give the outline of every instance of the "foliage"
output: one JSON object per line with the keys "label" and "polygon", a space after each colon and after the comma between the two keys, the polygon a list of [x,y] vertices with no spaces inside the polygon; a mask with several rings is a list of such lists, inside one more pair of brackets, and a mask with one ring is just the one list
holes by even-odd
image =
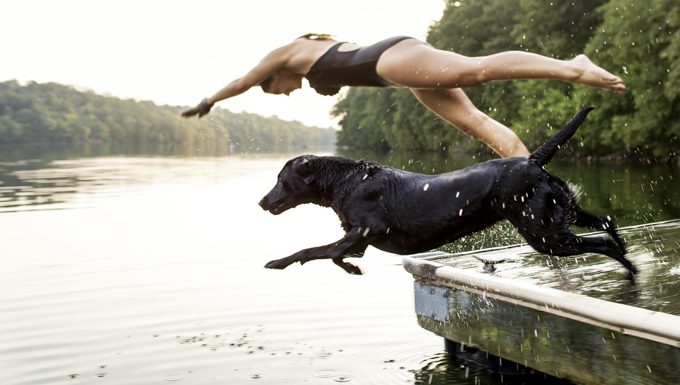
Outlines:
{"label": "foliage", "polygon": [[[512,34],[516,42],[520,42],[524,50],[557,59],[569,60],[581,53],[601,21],[601,16],[595,11],[604,1],[582,0],[547,2],[540,0],[521,0],[521,10],[518,14]],[[539,146],[549,137],[555,134],[574,113],[584,105],[574,104],[571,98],[574,89],[587,87],[556,81],[534,80],[516,82],[517,95],[521,95],[512,126],[530,150]],[[591,118],[584,128],[593,126]],[[597,56],[592,59],[598,62]]]}
{"label": "foliage", "polygon": [[[680,133],[680,3],[672,0],[652,0],[648,2],[633,2],[622,0],[579,0],[546,2],[541,0],[465,0],[448,2],[441,19],[431,26],[427,41],[436,48],[453,51],[468,56],[482,56],[509,50],[523,50],[566,61],[584,52],[597,64],[622,77],[628,88],[626,95],[621,97],[610,92],[579,85],[543,80],[497,81],[464,90],[479,109],[515,130],[531,149],[542,143],[558,129],[579,109],[587,104],[597,107],[578,134],[579,155],[599,155],[630,152],[640,155],[659,157],[676,157]],[[406,90],[383,90],[354,88],[336,105],[335,114],[342,117],[338,143],[351,147],[419,149],[433,150],[450,148],[455,145],[465,149],[476,148],[469,140],[421,106]]]}
{"label": "foliage", "polygon": [[592,104],[601,107],[594,117],[598,131],[590,130],[585,132],[590,136],[585,146],[594,151],[599,148],[608,151],[626,149],[635,153],[657,157],[675,156],[680,142],[680,82],[678,65],[680,61],[680,3],[672,0],[655,0],[648,2],[630,2],[618,0],[611,0],[601,8],[603,20],[596,33],[586,46],[586,53],[600,58],[604,66],[621,69],[628,88],[625,98],[608,98],[603,94],[579,89],[574,98],[579,103]]}
{"label": "foliage", "polygon": [[181,107],[158,106],[148,101],[123,100],[99,95],[89,92],[80,92],[71,87],[52,83],[44,84],[32,83],[21,85],[15,81],[0,83],[0,144],[29,143],[107,142],[135,144],[163,144],[187,146],[200,145],[227,146],[249,150],[295,147],[305,147],[319,144],[328,145],[334,142],[335,130],[303,126],[300,122],[292,122],[245,113],[236,114],[222,109],[215,109],[204,119],[184,119],[180,117]]}
{"label": "foliage", "polygon": [[[522,11],[519,0],[475,0],[473,1],[461,1],[459,6],[454,2],[449,3],[441,19],[429,29],[427,41],[436,48],[455,52],[467,56],[484,56],[504,51],[521,49],[522,47],[512,35],[517,19]],[[505,124],[509,124],[515,116],[521,101],[518,97],[513,82],[502,81],[488,83],[478,87],[465,88],[465,92],[477,107],[493,118]]]}
{"label": "foliage", "polygon": [[[338,133],[338,144],[355,148],[364,148],[387,149],[387,144],[383,132],[387,124],[386,119],[393,119],[390,113],[392,94],[396,91],[392,89],[379,89],[355,88],[349,91],[352,95],[344,98],[335,106],[332,115],[341,116],[340,124],[344,129]],[[385,110],[389,113],[371,113]]]}

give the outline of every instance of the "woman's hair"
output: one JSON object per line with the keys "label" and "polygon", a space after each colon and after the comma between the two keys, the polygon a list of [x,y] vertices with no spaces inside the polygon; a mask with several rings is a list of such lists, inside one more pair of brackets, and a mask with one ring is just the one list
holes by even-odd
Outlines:
{"label": "woman's hair", "polygon": [[312,33],[308,33],[299,37],[298,38],[298,39],[303,38],[313,40],[333,40],[332,35],[328,34]]}

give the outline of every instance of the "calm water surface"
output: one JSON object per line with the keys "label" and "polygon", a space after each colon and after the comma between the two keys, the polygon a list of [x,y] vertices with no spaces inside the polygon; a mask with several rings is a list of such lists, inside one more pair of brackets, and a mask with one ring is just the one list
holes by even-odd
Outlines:
{"label": "calm water surface", "polygon": [[[504,377],[445,359],[442,340],[417,326],[413,306],[412,277],[402,269],[400,257],[370,249],[359,263],[366,275],[352,277],[331,263],[317,262],[278,271],[263,269],[264,263],[307,247],[336,241],[343,233],[332,210],[307,205],[274,217],[260,209],[256,202],[272,187],[279,169],[292,154],[203,155],[167,152],[161,155],[114,155],[110,151],[13,149],[0,154],[0,260],[3,266],[0,284],[0,384],[300,384],[354,383],[359,384],[468,384],[537,383],[535,379]],[[555,172],[584,186],[584,206],[616,215],[621,223],[630,224],[680,217],[677,183],[679,170],[660,166],[645,169],[614,165],[601,169],[566,164]],[[419,171],[441,172],[476,160],[405,154],[371,155],[348,154]],[[472,247],[514,239],[503,230],[502,240],[470,239]]]}

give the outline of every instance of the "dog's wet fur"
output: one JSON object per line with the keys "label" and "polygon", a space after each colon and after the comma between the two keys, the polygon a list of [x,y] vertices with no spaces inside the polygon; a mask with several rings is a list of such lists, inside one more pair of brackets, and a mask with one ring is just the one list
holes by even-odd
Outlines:
{"label": "dog's wet fur", "polygon": [[[329,259],[349,273],[361,275],[361,270],[343,258],[362,256],[368,245],[396,254],[409,254],[427,251],[443,245],[507,219],[533,248],[540,252],[557,256],[570,256],[586,253],[604,254],[620,262],[633,278],[637,270],[625,257],[626,250],[611,218],[591,214],[582,210],[567,183],[545,171],[545,166],[557,151],[576,131],[592,108],[585,108],[575,115],[562,130],[527,158],[519,157],[492,160],[456,171],[435,175],[426,175],[397,169],[377,164],[338,157],[300,156],[288,161],[280,172],[275,186],[259,203],[262,208],[276,215],[303,203],[312,203],[334,209],[346,233],[341,239],[331,244],[301,250],[287,257],[266,263],[266,268],[283,269],[295,262],[305,263],[317,259]],[[572,225],[604,230],[605,234],[578,237],[569,230]]]}

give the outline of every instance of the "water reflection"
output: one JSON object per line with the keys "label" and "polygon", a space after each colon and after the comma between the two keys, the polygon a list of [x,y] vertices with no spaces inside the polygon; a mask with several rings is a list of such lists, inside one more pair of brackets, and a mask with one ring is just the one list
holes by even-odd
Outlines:
{"label": "water reflection", "polygon": [[106,144],[99,145],[46,145],[6,146],[0,147],[0,213],[27,210],[46,210],[63,209],[74,195],[80,193],[97,193],[106,187],[143,182],[149,176],[138,173],[142,167],[129,167],[142,165],[146,159],[163,157],[173,159],[199,156],[218,156],[227,154],[219,149],[180,149],[164,146],[125,146]]}
{"label": "water reflection", "polygon": [[163,177],[159,170],[170,165],[173,160],[120,157],[97,157],[68,160],[30,160],[0,163],[0,212],[8,212],[34,210],[52,210],[69,208],[75,195],[111,194],[117,187],[152,182]]}
{"label": "water reflection", "polygon": [[[174,177],[185,181],[189,179],[219,178],[231,173],[240,171],[228,167],[229,159],[268,157],[260,154],[230,154],[224,149],[175,149],[171,147],[100,146],[57,146],[53,147],[37,146],[14,146],[0,151],[0,213],[35,210],[58,210],[76,207],[73,199],[76,195],[80,198],[91,196],[103,197],[145,185],[171,182]],[[280,154],[273,157],[284,159],[286,155]]]}
{"label": "water reflection", "polygon": [[500,384],[519,385],[523,384],[542,385],[569,385],[573,382],[556,378],[527,368],[508,361],[504,361],[495,356],[470,348],[465,348],[461,351],[456,351],[455,354],[441,353],[430,356],[424,363],[423,368],[414,373],[414,384],[419,385],[457,385]]}
{"label": "water reflection", "polygon": [[[184,160],[232,156],[258,157],[258,154],[229,154],[226,148],[198,148],[146,147],[101,145],[97,146],[33,146],[5,148],[0,152],[0,212],[27,209],[57,209],[77,192],[97,192],[101,187],[145,181],[150,176],[139,172],[142,166],[161,167],[170,159]],[[620,226],[624,226],[680,218],[680,190],[676,181],[680,180],[680,168],[665,164],[642,165],[561,161],[557,159],[550,166],[551,172],[580,187],[583,193],[581,204],[591,212],[612,215]],[[395,167],[423,173],[439,173],[461,168],[488,159],[488,153],[474,156],[458,153],[375,152],[339,150],[338,155],[375,161]],[[453,249],[447,250],[453,252],[469,249],[473,243],[478,247],[485,247],[512,244],[521,240],[508,225],[502,225],[459,242]]]}

